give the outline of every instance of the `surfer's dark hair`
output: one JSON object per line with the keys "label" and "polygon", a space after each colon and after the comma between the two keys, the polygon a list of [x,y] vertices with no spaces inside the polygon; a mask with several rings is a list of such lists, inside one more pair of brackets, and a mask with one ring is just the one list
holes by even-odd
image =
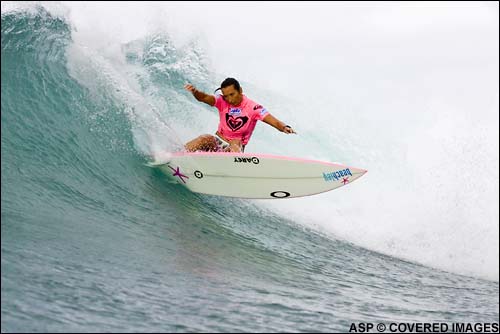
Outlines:
{"label": "surfer's dark hair", "polygon": [[223,88],[233,85],[236,90],[239,91],[240,91],[241,87],[239,83],[236,79],[232,78],[227,78],[222,82],[220,87],[214,91],[214,93]]}

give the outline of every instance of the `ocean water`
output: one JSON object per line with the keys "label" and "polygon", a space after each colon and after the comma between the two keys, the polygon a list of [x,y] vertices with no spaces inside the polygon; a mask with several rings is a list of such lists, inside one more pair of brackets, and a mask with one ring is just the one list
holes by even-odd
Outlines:
{"label": "ocean water", "polygon": [[[254,4],[122,3],[3,3],[2,7],[1,108],[1,330],[9,332],[348,332],[352,323],[499,323],[499,314],[498,3],[397,4]],[[268,153],[336,161],[366,169],[370,172],[353,185],[313,197],[274,201],[233,199],[191,193],[157,170],[144,166],[153,153],[176,150],[200,133],[213,133],[218,121],[214,110],[196,102],[182,87],[187,81],[210,93],[229,75],[241,80],[245,93],[297,130],[298,136],[286,136],[260,123],[246,151]],[[227,22],[236,13],[242,20]]]}

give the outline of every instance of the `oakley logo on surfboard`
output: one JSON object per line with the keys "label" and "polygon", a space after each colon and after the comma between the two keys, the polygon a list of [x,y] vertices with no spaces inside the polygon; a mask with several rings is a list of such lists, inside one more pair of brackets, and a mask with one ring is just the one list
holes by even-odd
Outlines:
{"label": "oakley logo on surfboard", "polygon": [[256,157],[249,158],[243,157],[235,157],[234,160],[234,162],[239,163],[250,163],[259,164],[259,159]]}

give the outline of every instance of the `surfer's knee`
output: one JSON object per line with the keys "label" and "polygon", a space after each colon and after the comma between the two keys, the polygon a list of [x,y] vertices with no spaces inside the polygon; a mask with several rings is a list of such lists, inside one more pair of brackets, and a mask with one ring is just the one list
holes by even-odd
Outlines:
{"label": "surfer's knee", "polygon": [[202,135],[198,137],[200,141],[207,142],[207,143],[210,142],[215,142],[215,138],[216,139],[213,135],[207,134],[203,134],[205,135]]}
{"label": "surfer's knee", "polygon": [[198,143],[197,148],[198,150],[207,151],[217,151],[217,143],[216,139],[213,135],[207,134],[198,137],[197,143]]}
{"label": "surfer's knee", "polygon": [[206,134],[204,135],[198,136],[198,137],[189,142],[185,145],[185,149],[190,152],[200,151],[211,151],[216,146],[216,142],[214,137],[212,135]]}

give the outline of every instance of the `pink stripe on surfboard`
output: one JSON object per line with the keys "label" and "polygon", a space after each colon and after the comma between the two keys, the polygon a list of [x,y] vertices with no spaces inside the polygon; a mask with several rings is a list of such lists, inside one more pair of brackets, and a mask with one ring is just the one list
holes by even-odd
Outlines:
{"label": "pink stripe on surfboard", "polygon": [[358,170],[364,173],[368,171],[360,168],[347,166],[342,164],[339,164],[317,160],[280,156],[268,154],[256,154],[248,153],[226,152],[175,152],[170,154],[173,156],[227,156],[250,157],[261,157],[265,158],[285,160],[289,160],[307,163],[317,163],[332,166],[343,166],[349,168]]}

